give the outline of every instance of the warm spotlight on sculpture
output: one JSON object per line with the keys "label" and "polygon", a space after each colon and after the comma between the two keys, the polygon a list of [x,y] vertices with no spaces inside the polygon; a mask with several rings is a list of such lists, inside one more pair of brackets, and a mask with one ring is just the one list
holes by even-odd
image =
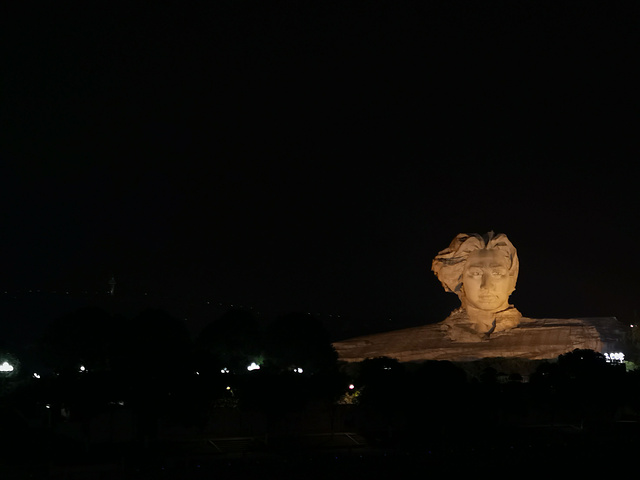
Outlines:
{"label": "warm spotlight on sculpture", "polygon": [[[592,350],[598,352],[622,352],[627,328],[614,317],[548,318],[526,318],[508,301],[515,288],[520,264],[516,249],[506,235],[489,232],[483,235],[462,233],[455,236],[448,247],[438,252],[431,264],[431,269],[446,291],[458,295],[461,304],[446,319],[437,323],[437,319],[426,319],[426,325],[343,340],[333,344],[341,360],[349,362],[359,362],[368,358],[389,357],[404,362],[442,360],[466,362],[489,358],[519,358],[533,360],[552,359],[576,349]],[[609,362],[622,362],[620,354],[609,354]],[[558,264],[558,272],[564,267]]]}
{"label": "warm spotlight on sculpture", "polygon": [[443,323],[448,329],[447,333],[451,340],[469,342],[482,341],[497,333],[510,330],[518,325],[522,316],[518,310],[508,303],[509,297],[514,290],[519,270],[519,262],[516,249],[505,235],[490,232],[485,235],[473,234],[458,234],[447,248],[439,252],[432,262],[432,269],[446,291],[456,293],[461,302],[461,307],[454,311]]}

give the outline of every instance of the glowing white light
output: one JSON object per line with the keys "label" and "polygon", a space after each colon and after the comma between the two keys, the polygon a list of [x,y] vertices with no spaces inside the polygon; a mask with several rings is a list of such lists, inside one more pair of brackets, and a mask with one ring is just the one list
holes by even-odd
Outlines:
{"label": "glowing white light", "polygon": [[227,385],[226,390],[231,390],[231,388],[232,387],[228,386]]}
{"label": "glowing white light", "polygon": [[221,369],[221,373],[225,374],[230,372],[229,371],[228,368],[224,367],[226,368]]}
{"label": "glowing white light", "polygon": [[1,364],[0,365],[0,372],[12,372],[14,369],[14,367],[6,361],[5,361]]}
{"label": "glowing white light", "polygon": [[260,366],[258,365],[254,362],[252,362],[247,368],[247,370],[251,371],[255,370],[260,369]]}
{"label": "glowing white light", "polygon": [[50,409],[51,407],[51,405],[50,404],[46,404],[45,407],[45,408]]}
{"label": "glowing white light", "polygon": [[355,388],[354,384],[350,384],[348,388],[351,390],[353,390]]}
{"label": "glowing white light", "polygon": [[303,369],[299,367],[297,368],[293,368],[293,371],[296,373],[303,373]]}
{"label": "glowing white light", "polygon": [[79,368],[80,372],[85,372],[86,370],[86,368],[85,367],[81,365]]}
{"label": "glowing white light", "polygon": [[621,352],[614,352],[612,353],[605,353],[604,355],[607,362],[624,362],[625,355]]}
{"label": "glowing white light", "polygon": [[33,373],[33,378],[34,378],[38,379],[42,377],[37,373]]}

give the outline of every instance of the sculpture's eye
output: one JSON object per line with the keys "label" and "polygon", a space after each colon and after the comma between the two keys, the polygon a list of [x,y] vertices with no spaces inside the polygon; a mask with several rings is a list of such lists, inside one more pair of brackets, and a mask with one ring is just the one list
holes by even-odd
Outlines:
{"label": "sculpture's eye", "polygon": [[506,271],[502,269],[495,269],[492,271],[492,275],[495,276],[502,276],[506,275]]}
{"label": "sculpture's eye", "polygon": [[483,273],[481,269],[472,269],[467,272],[469,276],[477,277],[481,276]]}

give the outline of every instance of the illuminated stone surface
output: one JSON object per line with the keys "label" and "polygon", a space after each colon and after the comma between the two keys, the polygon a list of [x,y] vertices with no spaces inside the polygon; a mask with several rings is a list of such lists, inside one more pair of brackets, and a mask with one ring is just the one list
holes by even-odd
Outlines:
{"label": "illuminated stone surface", "polygon": [[446,291],[456,293],[462,304],[440,323],[360,337],[334,343],[340,359],[349,362],[357,362],[365,359],[386,356],[405,362],[432,360],[472,361],[484,358],[524,358],[534,360],[554,359],[560,355],[578,349],[587,349],[604,353],[621,351],[625,328],[615,317],[571,319],[539,319],[523,318],[519,311],[507,302],[514,289],[519,271],[519,262],[515,248],[504,234],[490,232],[485,235],[471,234],[458,234],[447,249],[440,251],[432,263],[432,269]]}
{"label": "illuminated stone surface", "polygon": [[461,301],[461,307],[454,311],[443,323],[447,337],[454,341],[466,342],[481,341],[497,333],[507,331],[517,326],[521,318],[520,312],[508,303],[509,297],[514,290],[519,270],[519,262],[516,249],[505,235],[490,232],[484,235],[474,234],[458,234],[446,249],[439,252],[432,262],[432,269],[446,291],[455,293]]}
{"label": "illuminated stone surface", "polygon": [[447,326],[441,323],[364,336],[333,343],[341,361],[356,362],[369,358],[385,356],[404,362],[413,362],[431,360],[472,361],[484,358],[524,358],[533,360],[556,359],[559,355],[578,349],[588,349],[600,352],[616,352],[622,350],[620,342],[624,334],[625,327],[614,317],[567,319],[538,319],[522,318],[518,326],[507,331],[493,333],[487,340],[466,342],[454,341],[447,336]]}

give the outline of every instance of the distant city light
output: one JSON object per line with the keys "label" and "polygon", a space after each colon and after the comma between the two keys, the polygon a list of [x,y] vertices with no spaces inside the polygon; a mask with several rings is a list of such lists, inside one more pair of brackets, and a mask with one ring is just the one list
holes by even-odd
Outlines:
{"label": "distant city light", "polygon": [[33,373],[33,378],[34,378],[38,379],[42,377],[37,373]]}
{"label": "distant city light", "polygon": [[254,362],[252,362],[247,368],[247,370],[251,371],[255,370],[260,369],[260,366],[258,365]]}
{"label": "distant city light", "polygon": [[85,372],[86,370],[86,369],[82,364],[79,368],[80,373],[81,372]]}
{"label": "distant city light", "polygon": [[230,373],[228,369],[229,368],[223,367],[225,368],[222,368],[220,372],[224,374],[226,374]]}
{"label": "distant city light", "polygon": [[303,369],[299,367],[297,368],[293,368],[293,371],[296,373],[303,373]]}

